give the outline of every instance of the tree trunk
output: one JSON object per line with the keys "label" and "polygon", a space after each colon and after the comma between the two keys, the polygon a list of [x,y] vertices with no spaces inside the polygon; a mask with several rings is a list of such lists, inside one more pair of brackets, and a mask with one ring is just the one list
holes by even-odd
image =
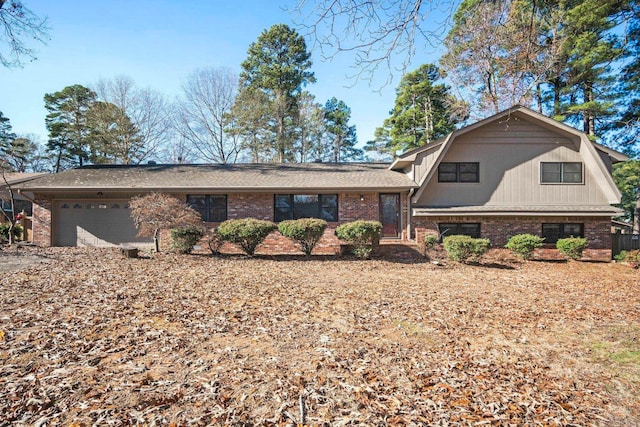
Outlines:
{"label": "tree trunk", "polygon": [[159,232],[159,229],[155,229],[153,237],[154,241],[155,249],[156,253],[159,253],[160,251],[159,244],[159,240],[158,236]]}
{"label": "tree trunk", "polygon": [[633,221],[633,229],[632,233],[636,235],[640,235],[640,182],[639,180],[638,187],[638,193],[636,197],[636,204],[634,212]]}

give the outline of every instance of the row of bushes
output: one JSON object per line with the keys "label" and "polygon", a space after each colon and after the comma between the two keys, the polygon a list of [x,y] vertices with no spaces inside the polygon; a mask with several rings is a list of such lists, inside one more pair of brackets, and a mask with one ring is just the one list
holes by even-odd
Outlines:
{"label": "row of bushes", "polygon": [[[448,258],[455,261],[465,262],[470,261],[479,261],[485,253],[489,250],[490,242],[488,239],[477,239],[461,235],[446,236],[443,240],[443,246]],[[521,258],[526,260],[531,258],[535,250],[543,245],[544,238],[530,234],[520,234],[511,237],[505,247]],[[573,259],[579,259],[587,246],[586,238],[576,238],[572,237],[558,240],[556,246],[558,250],[563,256]],[[435,248],[438,244],[438,237],[431,235],[427,235],[424,240],[425,248],[427,253]]]}
{"label": "row of bushes", "polygon": [[[283,221],[278,224],[268,221],[251,218],[224,221],[217,229],[206,231],[200,228],[190,227],[171,230],[171,248],[180,253],[190,253],[195,245],[206,236],[211,252],[216,254],[223,242],[228,242],[238,245],[246,255],[252,256],[258,247],[270,233],[277,230],[284,236],[290,239],[297,245],[305,255],[310,256],[314,248],[324,233],[328,223],[322,219],[307,218]],[[345,241],[354,247],[353,251],[356,256],[363,258],[369,257],[373,246],[378,241],[382,226],[378,221],[367,221],[359,220],[339,225],[334,232],[338,238]]]}

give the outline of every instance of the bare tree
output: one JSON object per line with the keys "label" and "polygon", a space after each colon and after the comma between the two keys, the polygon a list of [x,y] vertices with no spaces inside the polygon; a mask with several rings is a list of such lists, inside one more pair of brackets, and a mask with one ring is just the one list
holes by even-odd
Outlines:
{"label": "bare tree", "polygon": [[[19,0],[0,0],[0,45],[0,64],[6,67],[22,66],[24,58],[28,58],[31,61],[36,59],[34,50],[28,47],[25,40],[35,40],[44,44],[48,41],[49,29],[47,25],[46,18],[40,18],[30,10]],[[5,44],[9,46],[1,46]]]}
{"label": "bare tree", "polygon": [[[426,1],[422,0],[299,0],[292,12],[302,20],[298,23],[315,41],[325,59],[331,58],[342,52],[352,52],[355,57],[353,66],[356,71],[352,77],[356,80],[362,79],[371,81],[376,71],[382,66],[388,70],[387,84],[391,83],[393,71],[405,72],[417,50],[434,49],[440,45],[451,18],[461,0]],[[399,68],[391,63],[397,58],[400,62]]]}
{"label": "bare tree", "polygon": [[153,237],[156,252],[159,252],[159,233],[161,229],[165,229],[192,226],[202,226],[202,220],[199,214],[184,202],[170,195],[162,193],[151,193],[146,195],[133,198],[130,203],[131,211],[131,215],[138,230],[138,236],[143,237]]}
{"label": "bare tree", "polygon": [[238,75],[228,68],[203,68],[192,73],[182,88],[182,94],[177,100],[176,124],[177,130],[181,136],[192,144],[199,157],[208,162],[227,163],[235,163],[241,150],[240,141],[236,133],[227,131],[230,124],[230,115],[238,89]]}
{"label": "bare tree", "polygon": [[128,157],[131,163],[140,163],[159,155],[162,150],[171,140],[173,136],[173,109],[162,94],[149,88],[138,88],[129,76],[120,75],[108,80],[101,80],[96,83],[95,90],[101,100],[109,102],[120,108],[130,120],[137,130],[137,141],[130,146]]}
{"label": "bare tree", "polygon": [[557,65],[562,46],[562,39],[557,31],[564,19],[558,10],[540,10],[533,2],[515,1],[485,2],[460,8],[456,14],[454,25],[445,40],[447,51],[440,61],[454,87],[473,98],[464,100],[473,108],[478,118],[498,112],[516,104],[532,105],[537,102],[540,113],[542,108],[541,86],[548,81]]}

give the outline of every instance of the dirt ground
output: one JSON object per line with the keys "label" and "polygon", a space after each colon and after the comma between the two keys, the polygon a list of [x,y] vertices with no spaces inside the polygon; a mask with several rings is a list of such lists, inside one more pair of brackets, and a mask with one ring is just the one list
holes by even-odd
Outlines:
{"label": "dirt ground", "polygon": [[0,253],[0,426],[253,425],[313,426],[528,425],[639,425],[640,417],[640,272],[619,264],[575,262],[519,262],[499,252],[480,265],[434,264],[421,260],[381,259],[362,261],[349,258],[255,258],[162,254],[127,260],[115,249],[25,248],[18,254]]}

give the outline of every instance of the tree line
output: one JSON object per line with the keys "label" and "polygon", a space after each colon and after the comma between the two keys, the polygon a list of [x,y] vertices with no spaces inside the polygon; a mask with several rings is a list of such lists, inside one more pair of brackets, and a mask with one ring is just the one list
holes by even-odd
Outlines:
{"label": "tree line", "polygon": [[131,78],[122,76],[100,81],[90,87],[75,84],[44,96],[48,137],[45,147],[39,146],[37,139],[31,135],[18,136],[12,133],[9,119],[0,114],[0,149],[14,171],[50,169],[55,172],[87,164],[139,164],[151,160],[178,163],[196,162],[233,163],[240,161],[265,162],[347,161],[362,158],[362,150],[357,148],[356,127],[350,123],[351,111],[345,102],[334,97],[320,105],[306,87],[315,82],[310,56],[303,37],[286,25],[278,24],[264,31],[249,48],[247,58],[242,64],[239,76],[229,68],[208,68],[197,70],[189,76],[175,102],[169,102],[165,96],[153,90],[139,88]]}

